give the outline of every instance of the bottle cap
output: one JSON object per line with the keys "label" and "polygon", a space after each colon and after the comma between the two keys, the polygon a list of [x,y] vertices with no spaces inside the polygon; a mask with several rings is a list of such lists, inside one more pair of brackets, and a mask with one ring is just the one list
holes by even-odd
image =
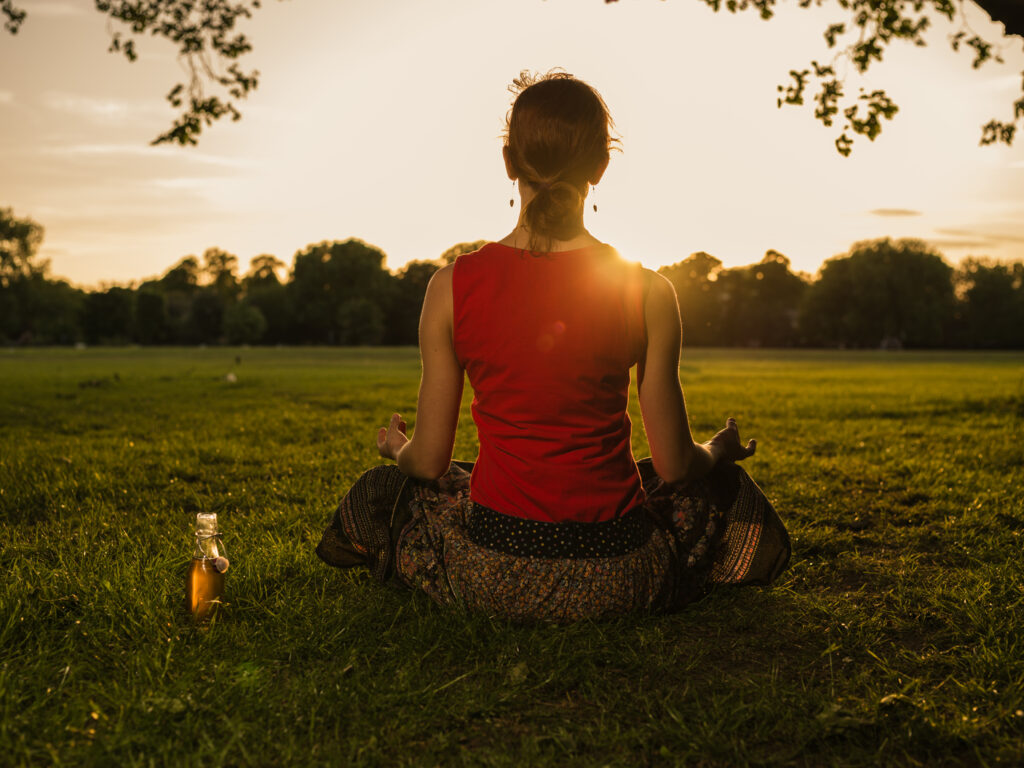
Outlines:
{"label": "bottle cap", "polygon": [[220,573],[224,573],[228,568],[230,564],[228,558],[221,556],[214,559],[213,564],[214,568]]}

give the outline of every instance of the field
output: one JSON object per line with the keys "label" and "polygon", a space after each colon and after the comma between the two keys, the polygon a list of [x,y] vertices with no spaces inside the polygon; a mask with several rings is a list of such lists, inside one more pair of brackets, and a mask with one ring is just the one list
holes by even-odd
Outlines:
{"label": "field", "polygon": [[[322,565],[312,550],[346,486],[377,461],[372,437],[394,409],[413,417],[419,369],[415,350],[213,349],[120,349],[0,351],[0,765],[723,765],[1020,765],[1024,760],[1024,355],[687,350],[681,370],[694,432],[705,440],[731,415],[760,446],[746,467],[778,508],[794,539],[793,563],[774,588],[721,589],[677,615],[568,626],[516,626],[435,606],[421,595]],[[218,512],[231,559],[227,605],[208,626],[193,627],[183,609],[184,576],[197,511]],[[456,456],[472,459],[476,442],[466,398]],[[634,428],[634,451],[646,455],[641,428]]]}

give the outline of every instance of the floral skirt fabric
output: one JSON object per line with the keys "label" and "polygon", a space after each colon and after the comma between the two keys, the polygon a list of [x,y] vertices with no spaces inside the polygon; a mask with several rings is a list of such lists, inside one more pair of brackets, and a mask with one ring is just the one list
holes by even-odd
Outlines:
{"label": "floral skirt fabric", "polygon": [[718,584],[769,584],[785,569],[791,552],[786,529],[763,493],[739,466],[721,463],[707,478],[687,486],[667,484],[658,479],[648,458],[638,463],[647,496],[645,505],[613,523],[537,523],[515,519],[475,505],[468,496],[471,464],[456,462],[439,481],[425,482],[405,477],[393,466],[374,467],[359,479],[340,504],[316,551],[328,564],[344,567],[366,564],[379,580],[394,577],[443,605],[455,605],[520,622],[541,621],[564,622],[679,609]]}

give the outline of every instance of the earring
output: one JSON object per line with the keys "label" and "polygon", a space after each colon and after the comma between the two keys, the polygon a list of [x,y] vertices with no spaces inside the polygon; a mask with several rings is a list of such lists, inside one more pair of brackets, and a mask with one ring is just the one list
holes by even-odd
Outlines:
{"label": "earring", "polygon": [[596,202],[596,185],[591,187],[592,203],[592,210],[596,213],[598,209]]}
{"label": "earring", "polygon": [[510,207],[514,207],[514,197],[516,186],[516,181],[512,180],[513,193],[513,197],[509,200]]}

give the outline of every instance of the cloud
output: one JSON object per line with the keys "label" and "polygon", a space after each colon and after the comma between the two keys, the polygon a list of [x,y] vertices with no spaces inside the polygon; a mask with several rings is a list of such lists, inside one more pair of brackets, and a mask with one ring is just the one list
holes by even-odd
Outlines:
{"label": "cloud", "polygon": [[934,248],[941,250],[969,250],[981,248],[992,248],[998,245],[996,242],[991,240],[962,240],[938,238],[925,240],[927,243]]}
{"label": "cloud", "polygon": [[49,258],[57,256],[62,257],[70,255],[70,251],[66,248],[46,246],[42,246],[39,251],[39,255],[45,258]]}
{"label": "cloud", "polygon": [[155,115],[166,116],[167,109],[158,102],[152,100],[136,101],[121,99],[97,98],[52,91],[43,92],[41,100],[44,106],[53,110],[72,114],[103,122],[115,122]]}
{"label": "cloud", "polygon": [[147,182],[153,185],[169,189],[202,189],[218,179],[206,177],[172,177],[168,178],[158,178]]}
{"label": "cloud", "polygon": [[989,245],[997,245],[1001,243],[1024,243],[1024,236],[986,232],[971,230],[948,228],[937,228],[935,231],[940,234],[954,237],[971,238]]}
{"label": "cloud", "polygon": [[154,193],[161,196],[160,200],[166,200],[168,194],[183,205],[191,201],[201,201],[204,207],[210,210],[215,209],[223,211],[232,208],[232,202],[245,193],[242,187],[246,182],[231,176],[175,176],[149,179],[139,182],[141,194]]}
{"label": "cloud", "polygon": [[880,208],[869,211],[871,215],[883,217],[909,217],[922,215],[922,212],[916,210],[900,208]]}
{"label": "cloud", "polygon": [[975,252],[984,251],[1000,251],[1004,254],[1018,252],[1024,242],[1024,235],[1020,235],[1000,233],[992,233],[980,230],[952,228],[936,228],[935,232],[943,237],[929,239],[925,241],[934,248],[945,251]]}
{"label": "cloud", "polygon": [[190,148],[174,147],[166,145],[153,146],[142,144],[129,143],[119,144],[80,144],[49,147],[42,150],[46,154],[74,157],[110,157],[117,156],[184,161],[230,168],[247,168],[255,166],[255,162],[247,158],[225,157],[199,152]]}

